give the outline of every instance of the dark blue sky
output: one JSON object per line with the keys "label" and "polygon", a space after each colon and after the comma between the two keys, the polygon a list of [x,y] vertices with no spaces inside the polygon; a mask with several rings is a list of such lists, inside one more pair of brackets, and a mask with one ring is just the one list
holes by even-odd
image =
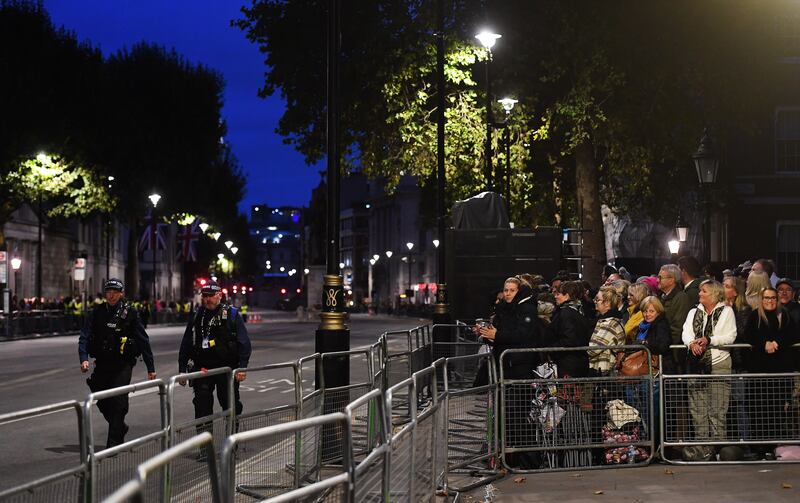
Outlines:
{"label": "dark blue sky", "polygon": [[277,95],[263,100],[257,96],[257,90],[262,85],[265,66],[257,47],[246,40],[243,32],[230,26],[229,20],[240,17],[239,7],[250,0],[44,0],[44,5],[56,25],[74,31],[80,40],[88,40],[107,55],[142,40],[173,48],[192,62],[204,64],[220,72],[226,81],[223,115],[228,125],[227,137],[246,174],[248,181],[244,198],[239,207],[242,212],[249,213],[250,204],[263,203],[274,206],[283,205],[303,206],[309,201],[311,189],[318,184],[320,167],[307,166],[302,157],[291,147],[283,144],[281,137],[273,132],[286,105]]}

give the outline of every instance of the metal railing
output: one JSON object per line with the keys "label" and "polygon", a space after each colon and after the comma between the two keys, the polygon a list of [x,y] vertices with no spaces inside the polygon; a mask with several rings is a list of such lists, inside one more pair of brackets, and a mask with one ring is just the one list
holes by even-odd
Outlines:
{"label": "metal railing", "polygon": [[[13,424],[21,427],[18,434],[9,436],[23,439],[30,450],[35,439],[29,435],[32,421],[47,415],[65,412],[74,412],[76,416],[79,445],[78,459],[69,462],[66,468],[53,466],[53,460],[38,460],[39,464],[46,466],[51,473],[13,488],[0,492],[0,501],[18,503],[42,501],[80,501],[84,499],[89,470],[84,439],[84,423],[82,407],[79,402],[73,400],[46,406],[0,415],[0,429],[4,430]],[[3,446],[12,453],[13,444],[7,440]],[[56,472],[52,473],[54,467]]]}
{"label": "metal railing", "polygon": [[[661,410],[661,448],[664,461],[674,464],[748,464],[774,462],[776,458],[774,450],[777,446],[800,445],[800,373],[753,373],[732,366],[732,356],[709,368],[710,373],[690,374],[662,374],[659,379]],[[714,349],[748,351],[752,349],[749,344],[714,345]],[[672,345],[671,350],[686,351],[686,345]],[[800,345],[795,344],[793,349],[800,352]],[[782,462],[799,462],[793,459]]]}
{"label": "metal railing", "polygon": [[[166,383],[156,380],[90,394],[84,403],[71,402],[0,416],[0,427],[55,412],[77,410],[81,457],[77,465],[1,493],[0,501],[50,501],[57,490],[60,498],[94,502],[106,496],[115,501],[194,501],[215,494],[214,460],[221,455],[223,469],[218,473],[222,501],[250,497],[282,502],[316,494],[326,501],[431,501],[439,487],[447,495],[467,491],[500,477],[506,469],[518,472],[641,466],[650,462],[659,437],[664,448],[689,449],[699,447],[799,445],[800,374],[662,374],[625,377],[612,372],[598,377],[570,378],[530,374],[536,363],[563,352],[597,352],[597,346],[506,350],[501,356],[482,352],[468,325],[438,326],[454,332],[438,349],[455,355],[429,362],[411,355],[425,352],[431,359],[440,343],[430,341],[431,330],[421,328],[385,334],[368,349],[306,356],[296,361],[234,370],[226,368],[175,376]],[[157,390],[160,428],[112,448],[96,452],[92,423],[95,400],[145,395]],[[226,409],[205,418],[188,419],[191,408],[180,406],[178,382],[215,378],[229,391]],[[689,417],[692,409],[712,409],[718,389],[728,394],[726,432],[703,432]],[[232,392],[235,375],[246,374],[249,385],[286,396],[281,402],[248,400],[249,411],[237,415]],[[323,378],[326,361],[349,358],[354,380],[347,386],[327,389]],[[746,403],[748,434],[733,411],[738,400]],[[613,352],[646,350],[643,345],[609,347]],[[403,360],[400,372],[389,367]],[[684,462],[677,458],[664,456],[668,462]]]}
{"label": "metal railing", "polygon": [[502,447],[501,458],[503,465],[511,471],[524,472],[586,469],[643,465],[650,462],[655,449],[653,402],[653,381],[650,350],[640,345],[613,346],[614,351],[645,351],[647,356],[647,374],[640,376],[609,375],[597,377],[563,378],[546,376],[538,377],[518,377],[521,368],[527,374],[550,355],[597,350],[597,346],[526,349],[510,349],[503,352],[499,359],[501,416],[499,426]]}

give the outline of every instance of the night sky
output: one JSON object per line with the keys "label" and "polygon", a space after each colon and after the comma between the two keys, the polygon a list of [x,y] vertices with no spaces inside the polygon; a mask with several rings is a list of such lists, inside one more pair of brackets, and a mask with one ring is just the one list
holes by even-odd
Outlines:
{"label": "night sky", "polygon": [[238,9],[246,0],[44,0],[44,5],[56,26],[62,26],[76,33],[79,40],[88,40],[106,55],[144,40],[174,49],[193,63],[202,63],[222,74],[226,82],[223,114],[228,126],[227,138],[247,177],[246,193],[238,208],[249,215],[250,204],[263,203],[273,206],[287,205],[302,206],[309,202],[311,189],[318,184],[320,167],[306,166],[302,156],[291,147],[282,143],[281,137],[273,132],[286,105],[278,95],[265,100],[257,97],[257,91],[262,84],[265,67],[257,46],[247,41],[242,30],[230,27],[229,20],[242,17]]}

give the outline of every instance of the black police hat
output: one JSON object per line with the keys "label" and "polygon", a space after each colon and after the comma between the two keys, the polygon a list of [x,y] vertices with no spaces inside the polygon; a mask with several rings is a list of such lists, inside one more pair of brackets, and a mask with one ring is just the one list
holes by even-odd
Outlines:
{"label": "black police hat", "polygon": [[120,280],[116,278],[112,278],[105,282],[104,286],[104,290],[116,290],[121,292],[124,291],[124,283]]}
{"label": "black police hat", "polygon": [[201,289],[201,294],[213,295],[221,292],[221,288],[214,280],[209,280]]}

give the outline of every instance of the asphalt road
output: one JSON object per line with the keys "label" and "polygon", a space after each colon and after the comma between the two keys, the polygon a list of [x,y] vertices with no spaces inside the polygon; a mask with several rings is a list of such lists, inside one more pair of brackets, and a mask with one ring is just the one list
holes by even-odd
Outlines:
{"label": "asphalt road", "polygon": [[[0,342],[0,414],[71,400],[84,400],[88,392],[85,380],[88,375],[80,373],[77,351],[77,337],[54,337],[42,339]],[[0,444],[5,455],[0,456],[0,490],[17,485],[78,464],[79,438],[75,412],[60,412],[0,425]],[[250,367],[288,361],[313,353],[317,322],[298,322],[286,314],[266,313],[263,323],[247,325],[253,348]],[[291,375],[287,372],[251,373],[241,387],[245,411],[288,403],[293,399]],[[389,330],[403,330],[426,322],[409,318],[371,317],[357,314],[350,319],[351,348],[367,347],[376,341],[381,332]],[[166,381],[177,372],[177,354],[184,327],[158,327],[148,330],[155,359],[158,376]],[[127,421],[131,428],[127,440],[158,430],[160,418],[157,389],[148,389],[131,397],[131,409]],[[180,388],[176,395],[176,417],[189,420],[193,416],[190,388]],[[105,443],[106,425],[100,414],[94,414],[94,437],[99,450]],[[351,382],[364,376],[365,364],[355,358],[351,364]],[[146,380],[146,370],[141,361],[134,369],[133,382]],[[303,385],[307,387],[314,386],[312,376]]]}

